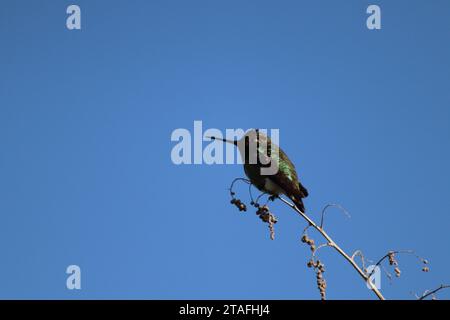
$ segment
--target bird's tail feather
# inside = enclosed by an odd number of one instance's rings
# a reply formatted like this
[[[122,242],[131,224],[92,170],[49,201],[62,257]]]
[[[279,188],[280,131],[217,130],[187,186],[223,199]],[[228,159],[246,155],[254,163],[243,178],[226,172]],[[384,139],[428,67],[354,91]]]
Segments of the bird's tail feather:
[[[307,197],[308,195],[308,191],[299,181],[299,188],[301,192],[303,197]]]
[[[298,198],[296,197],[292,197],[292,199],[295,205],[301,212],[305,213],[305,208],[302,200],[299,196]]]

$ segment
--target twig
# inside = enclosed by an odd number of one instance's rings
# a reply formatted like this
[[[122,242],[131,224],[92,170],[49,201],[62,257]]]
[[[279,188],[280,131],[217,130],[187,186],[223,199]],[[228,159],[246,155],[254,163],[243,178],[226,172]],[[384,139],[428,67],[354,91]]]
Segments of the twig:
[[[321,216],[321,220],[320,227],[323,228],[324,220],[324,216],[326,212],[327,209],[331,207],[336,207],[340,209],[342,213],[346,215],[348,218],[352,218],[351,217],[347,210],[339,204],[328,204],[322,209]]]
[[[229,191],[232,196],[234,195],[233,188],[234,184],[238,181],[242,181],[250,185],[250,188],[252,184],[251,183],[249,179],[241,178],[235,178],[232,182],[228,190],[229,190]]]
[[[351,257],[342,250],[332,239],[324,230],[321,226],[317,225],[312,219],[300,210],[293,204],[289,201],[283,198],[284,197],[279,197],[279,199],[298,213],[301,217],[307,221],[309,225],[315,229],[325,238],[328,243],[330,247],[332,247],[342,256],[347,260],[358,273],[361,277],[380,300],[386,300],[382,294],[374,284],[370,280],[369,276],[366,275]]]
[[[363,270],[366,271],[366,260],[361,250],[356,250],[351,257],[352,260],[355,260],[356,257],[360,257],[362,265]]]
[[[397,251],[392,250],[390,251],[389,251],[381,258],[378,261],[375,265],[376,266],[380,266],[383,261],[388,258],[390,259],[396,254],[408,254],[413,255],[423,263],[428,265],[428,261],[425,259],[419,256],[412,250],[395,250]],[[372,272],[369,274],[369,278],[374,273],[375,269],[375,267]],[[395,265],[397,263],[394,258]]]
[[[429,262],[425,259],[419,256],[412,250],[405,250],[389,251],[382,257],[378,260],[370,274],[366,269],[366,261],[373,262],[365,258],[361,250],[356,250],[351,257],[341,248],[332,239],[323,228],[325,214],[327,209],[331,207],[338,207],[346,216],[350,218],[348,211],[339,204],[328,204],[323,209],[321,215],[320,225],[316,224],[310,217],[300,210],[292,203],[288,200],[280,196],[276,197],[272,196],[267,200],[279,199],[299,214],[303,219],[307,221],[307,225],[303,231],[302,242],[307,242],[312,252],[312,257],[307,266],[315,268],[318,284],[322,299],[325,299],[326,282],[322,274],[324,271],[323,265],[319,260],[315,261],[316,254],[318,250],[326,246],[334,248],[337,252],[347,260],[374,293],[380,300],[385,300],[384,296],[371,280],[371,278],[377,267],[381,266],[390,280],[392,279],[391,274],[386,270],[382,264],[384,260],[389,259],[389,264],[395,267],[396,276],[399,277],[401,272],[398,266],[398,262],[395,258],[395,254],[412,254],[426,266]],[[260,198],[266,194],[264,192],[254,199],[251,190],[252,184],[250,180],[243,178],[235,178],[229,189],[230,194],[232,198],[231,203],[238,207],[240,211],[246,211],[246,205],[234,197],[235,193],[232,188],[237,181],[243,181],[249,185],[249,192],[251,200],[251,204],[258,209],[257,214],[264,222],[269,223],[270,235],[271,239],[274,240],[274,225],[277,221],[276,217],[271,213],[266,205],[260,206],[258,202]],[[307,230],[312,227],[320,233],[327,242],[316,247],[313,240],[307,236]],[[431,295],[434,297],[436,292],[446,288],[450,288],[450,285],[443,285],[431,291],[426,290],[421,297],[415,296],[419,300],[423,300]],[[356,256],[361,259],[362,269],[355,261]],[[428,272],[429,268],[424,266],[421,271]]]
[[[442,284],[437,288],[431,291],[425,291],[423,295],[417,299],[419,300],[423,300],[428,297],[428,296],[433,295],[439,291],[443,289],[450,288],[450,285],[446,285]]]
[[[405,253],[410,254],[414,254],[414,251],[412,250],[404,250],[392,251],[393,250],[389,251],[380,259],[379,260],[375,265],[375,266],[379,266],[384,260],[388,258],[394,254]]]
[[[324,243],[320,245],[313,251],[312,256],[313,260],[315,258],[317,253],[319,249],[326,247],[330,247],[332,246],[328,243]]]

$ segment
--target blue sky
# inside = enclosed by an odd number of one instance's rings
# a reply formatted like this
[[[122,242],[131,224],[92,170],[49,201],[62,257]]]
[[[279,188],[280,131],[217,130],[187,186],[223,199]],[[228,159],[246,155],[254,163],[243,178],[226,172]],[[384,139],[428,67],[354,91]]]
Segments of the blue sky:
[[[423,273],[414,257],[398,257],[403,276],[390,283],[384,277],[381,288],[387,298],[405,299],[449,281],[450,164],[450,42],[449,1],[196,1],[73,1],[82,9],[82,31],[68,31],[65,26],[67,1],[3,1],[0,7],[0,195],[0,298],[229,299],[319,299],[313,271],[305,267],[311,252],[298,241],[305,223],[279,202],[271,206],[278,219],[275,242],[270,240],[267,228],[251,210],[244,214],[229,204],[227,189],[232,179],[244,175],[240,165],[174,165],[170,159],[172,130],[179,128],[193,129],[193,120],[202,120],[204,128],[279,128],[281,145],[295,164],[310,196],[304,201],[308,212],[315,220],[326,203],[341,203],[351,214],[351,220],[331,210],[325,224],[329,232],[348,253],[360,248],[373,261],[391,249],[412,249],[430,261],[430,273]],[[348,264],[327,248],[319,254],[326,267],[327,294],[330,299],[370,299],[375,298]],[[382,11],[382,30],[370,31],[365,27],[367,5],[378,4]],[[65,268],[74,263],[82,269],[82,290],[67,291]],[[245,187],[239,197],[246,199]]]

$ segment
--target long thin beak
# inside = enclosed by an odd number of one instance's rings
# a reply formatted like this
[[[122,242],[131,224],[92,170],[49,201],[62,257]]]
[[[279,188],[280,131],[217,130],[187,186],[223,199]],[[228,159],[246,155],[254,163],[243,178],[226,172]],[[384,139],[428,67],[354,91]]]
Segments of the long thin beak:
[[[210,138],[212,140],[218,140],[228,143],[235,144],[233,145],[237,146],[238,142],[237,140],[229,140],[221,138],[218,138],[214,136],[206,136],[206,138]]]

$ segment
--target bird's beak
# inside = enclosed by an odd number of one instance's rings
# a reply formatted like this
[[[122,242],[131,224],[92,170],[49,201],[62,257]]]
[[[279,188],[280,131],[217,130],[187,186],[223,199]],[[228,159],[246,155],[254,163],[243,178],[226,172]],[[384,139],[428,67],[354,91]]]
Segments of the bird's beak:
[[[233,145],[237,146],[238,142],[237,140],[229,140],[221,138],[217,138],[214,136],[206,136],[206,138],[210,138],[212,140],[218,140],[228,143],[235,144]]]

